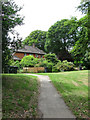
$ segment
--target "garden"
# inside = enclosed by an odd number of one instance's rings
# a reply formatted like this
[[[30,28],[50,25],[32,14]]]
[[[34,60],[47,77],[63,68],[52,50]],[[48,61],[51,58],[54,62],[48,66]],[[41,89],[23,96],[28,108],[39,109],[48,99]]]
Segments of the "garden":
[[[20,61],[16,61],[10,60],[10,64],[11,66],[15,66],[18,67],[18,73],[23,73],[24,71],[23,72],[23,67],[24,67],[28,68],[26,67],[34,68],[32,67],[36,68],[40,67],[44,67],[45,69],[37,71],[39,72],[43,72],[41,73],[46,72],[56,72],[71,71],[80,70],[84,69],[82,70],[88,69],[86,65],[85,67],[86,63],[87,62],[83,61],[75,62],[77,61],[69,62],[66,60],[60,61],[62,60],[58,60],[57,56],[54,54],[47,54],[43,56],[45,57],[43,58],[35,58],[31,55],[30,55],[23,57],[24,58]]]

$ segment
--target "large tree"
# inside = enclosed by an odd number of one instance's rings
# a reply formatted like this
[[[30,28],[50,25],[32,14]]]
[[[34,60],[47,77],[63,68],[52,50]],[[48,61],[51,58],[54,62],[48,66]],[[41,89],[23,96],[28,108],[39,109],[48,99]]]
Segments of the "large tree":
[[[13,0],[8,0],[8,2],[4,2],[0,3],[2,4],[2,68],[5,68],[6,63],[8,66],[8,62],[11,56],[10,53],[10,49],[9,47],[12,42],[12,41],[9,35],[10,32],[14,33],[14,32],[13,28],[18,25],[22,25],[23,17],[20,17],[19,13],[18,15],[18,11],[19,11],[23,8],[19,7],[18,8],[18,4],[17,6]]]
[[[61,58],[62,60],[65,59],[71,58],[70,57],[70,56],[68,52],[73,45],[74,45],[77,40],[77,30],[78,24],[76,23],[78,23],[77,19],[73,17],[74,18],[69,19],[71,20],[66,19],[60,20],[62,21],[57,21],[55,24],[50,27],[48,31],[47,36],[45,47],[47,51],[52,53],[56,53],[56,54],[60,60]],[[65,58],[62,59],[62,57],[62,56],[63,55],[64,57]]]
[[[74,57],[74,60],[76,61],[77,65],[78,63],[86,66],[86,67],[90,65],[90,61],[89,59],[90,55],[89,57],[90,53],[90,40],[89,42],[90,34],[90,18],[89,20],[90,16],[90,2],[88,1],[86,1],[82,0],[79,6],[78,7],[79,10],[84,14],[86,15],[80,19],[78,23],[78,27],[79,25],[78,30],[79,28],[78,33],[78,39],[73,48],[72,51],[71,51]]]
[[[88,30],[87,26],[88,16],[85,16],[79,20],[79,26],[78,30],[79,28],[78,35],[78,40],[76,42],[72,51],[74,52],[74,56],[78,56],[78,58],[79,59],[82,59],[80,58],[79,57],[81,56],[82,57],[85,53],[87,49],[88,51],[88,42],[89,44],[88,37]]]
[[[47,32],[46,31],[36,30],[34,32],[33,30],[27,38],[26,36],[26,39],[22,42],[26,45],[33,45],[31,44],[35,43],[35,46],[39,48],[40,48],[40,49],[45,51],[44,46],[45,46],[46,38],[46,34]]]

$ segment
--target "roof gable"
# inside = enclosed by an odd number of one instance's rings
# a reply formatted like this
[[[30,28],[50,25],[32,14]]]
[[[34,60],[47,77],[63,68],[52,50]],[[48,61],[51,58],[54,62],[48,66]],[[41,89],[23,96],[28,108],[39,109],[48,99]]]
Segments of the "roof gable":
[[[36,47],[25,45],[24,47],[17,50],[15,51],[18,52],[30,53],[43,54],[43,55],[46,54],[45,52]]]

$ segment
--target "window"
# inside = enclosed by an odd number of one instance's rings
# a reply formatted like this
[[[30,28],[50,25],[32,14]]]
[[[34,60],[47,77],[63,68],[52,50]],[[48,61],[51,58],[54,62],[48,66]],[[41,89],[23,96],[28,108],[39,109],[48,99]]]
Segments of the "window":
[[[26,53],[24,53],[24,56],[26,56]]]
[[[36,57],[38,57],[38,54],[36,54]]]

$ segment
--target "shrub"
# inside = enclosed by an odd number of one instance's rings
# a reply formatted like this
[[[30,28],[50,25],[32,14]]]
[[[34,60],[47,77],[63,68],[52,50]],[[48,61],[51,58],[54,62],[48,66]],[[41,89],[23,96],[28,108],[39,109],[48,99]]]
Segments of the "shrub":
[[[59,71],[56,66],[53,66],[52,68],[52,72],[59,72]]]
[[[40,61],[37,65],[36,63],[35,67],[42,67],[47,68],[47,72],[52,72],[53,63],[51,62],[49,62],[46,60],[42,61],[43,62]]]
[[[56,67],[58,71],[67,71],[74,70],[74,64],[72,62],[68,62],[67,60],[62,61],[64,62],[59,61],[56,65],[55,67]]]
[[[19,70],[21,67],[21,65],[19,61],[13,61],[10,66],[17,66]]]
[[[33,57],[33,56],[30,55],[28,56],[23,57],[23,58],[20,63],[21,63],[21,66],[24,67],[33,67],[38,63],[38,59]]]
[[[59,60],[58,59],[55,54],[48,54],[44,55],[45,59],[49,62],[52,62],[54,65],[58,63]]]

